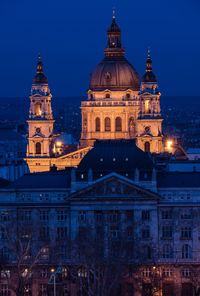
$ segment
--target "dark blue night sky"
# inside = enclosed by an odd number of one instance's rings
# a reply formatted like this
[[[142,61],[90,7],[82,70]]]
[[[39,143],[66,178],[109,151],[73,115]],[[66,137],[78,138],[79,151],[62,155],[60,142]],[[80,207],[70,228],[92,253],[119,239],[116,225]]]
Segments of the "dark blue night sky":
[[[106,44],[106,31],[111,22],[112,12],[112,6],[116,7],[117,20],[122,30],[122,38],[128,60],[132,63],[140,74],[144,73],[147,47],[151,46],[154,70],[158,77],[161,92],[166,95],[200,95],[199,71],[200,67],[200,5],[199,0],[151,0],[136,1],[132,0],[117,0],[113,1],[105,0],[98,1],[46,0],[0,0],[0,96],[28,96],[33,75],[34,75],[38,52],[42,53],[46,73],[54,96],[85,96],[89,81],[90,72],[103,57],[103,50]]]

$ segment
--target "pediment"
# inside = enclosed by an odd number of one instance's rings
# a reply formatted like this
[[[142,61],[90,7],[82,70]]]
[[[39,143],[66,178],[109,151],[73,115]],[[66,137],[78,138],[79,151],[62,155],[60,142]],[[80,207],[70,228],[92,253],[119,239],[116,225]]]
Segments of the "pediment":
[[[144,97],[151,95],[152,95],[150,92],[146,91],[144,91],[141,96]]]
[[[74,198],[82,199],[95,198],[120,199],[126,199],[124,198],[133,199],[140,199],[157,200],[159,197],[159,195],[151,191],[141,187],[137,185],[132,181],[127,178],[122,176],[115,173],[112,173],[100,179],[99,179],[92,184],[72,194],[71,197]]]
[[[87,146],[89,147],[87,147],[80,149],[77,150],[73,152],[68,153],[59,157],[58,159],[62,160],[69,159],[81,159],[94,147]]]
[[[37,97],[40,98],[42,97],[42,92],[40,93],[37,89],[37,93],[34,93],[32,96],[32,97],[37,98]]]
[[[44,134],[38,133],[34,135],[33,134],[33,138],[44,138],[46,136],[42,135]]]

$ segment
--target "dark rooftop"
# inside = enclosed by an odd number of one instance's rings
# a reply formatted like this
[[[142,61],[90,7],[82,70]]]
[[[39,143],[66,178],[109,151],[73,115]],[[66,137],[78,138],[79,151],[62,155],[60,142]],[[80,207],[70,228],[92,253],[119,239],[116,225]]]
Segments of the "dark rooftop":
[[[157,184],[158,188],[170,188],[170,187],[174,188],[183,187],[181,188],[195,187],[200,188],[200,172],[159,172],[157,176]]]
[[[0,188],[3,188],[8,186],[12,183],[11,182],[3,178],[0,178]]]
[[[71,177],[70,176],[70,170],[62,170],[58,171],[53,171],[36,173],[26,174],[11,184],[8,188],[19,189],[30,189],[35,188],[33,189],[43,188],[47,188],[51,189],[56,188],[70,188]]]
[[[78,167],[78,171],[87,171],[91,169],[95,172],[119,172],[117,173],[124,172],[133,172],[136,168],[140,170],[148,171],[153,169],[154,165],[150,155],[144,152],[137,147],[134,140],[97,140],[94,145],[94,148],[89,151],[80,163]]]

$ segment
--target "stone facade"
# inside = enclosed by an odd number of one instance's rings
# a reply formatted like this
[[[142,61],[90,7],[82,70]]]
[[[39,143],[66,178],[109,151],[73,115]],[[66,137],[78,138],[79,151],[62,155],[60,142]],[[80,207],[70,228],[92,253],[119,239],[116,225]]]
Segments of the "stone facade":
[[[98,65],[92,74],[88,94],[88,100],[81,103],[82,121],[82,129],[80,143],[80,149],[85,148],[89,151],[96,140],[135,139],[137,144],[142,150],[153,153],[159,153],[163,151],[162,120],[160,106],[160,94],[156,77],[152,71],[152,62],[149,51],[146,63],[146,72],[142,79],[140,79],[135,69],[125,58],[125,53],[121,43],[121,32],[114,16],[111,25],[108,31],[108,45],[105,51],[105,57],[102,62]],[[75,166],[78,164],[77,159],[82,160],[78,157],[75,161],[68,161],[72,155],[55,155],[55,144],[56,138],[53,133],[54,121],[51,106],[51,102],[52,96],[49,89],[47,79],[44,74],[41,57],[39,57],[37,68],[37,72],[33,82],[30,99],[30,107],[28,125],[29,131],[27,152],[27,156],[26,160],[31,172],[44,171],[49,170],[51,166],[55,164],[59,170],[65,167]],[[82,150],[78,150],[74,155],[81,155]]]
[[[0,289],[12,290],[9,282],[5,275],[6,271],[13,284],[16,280],[16,270],[17,260],[14,254],[13,241],[18,240],[23,244],[31,239],[31,245],[32,253],[23,257],[20,267],[22,272],[26,271],[27,291],[24,295],[47,295],[47,290],[52,288],[50,279],[52,275],[51,270],[61,270],[61,279],[56,278],[60,295],[88,295],[82,283],[89,280],[88,274],[89,270],[95,272],[92,268],[95,259],[97,269],[99,257],[95,257],[100,247],[101,256],[116,266],[118,271],[123,271],[123,275],[113,271],[112,280],[118,276],[118,285],[112,295],[143,296],[149,296],[153,288],[154,295],[161,296],[194,296],[194,291],[199,289],[199,237],[200,229],[199,225],[200,217],[199,197],[200,187],[199,182],[200,172],[173,172],[156,168],[149,154],[142,151],[130,140],[118,141],[111,141],[96,141],[93,149],[89,151],[76,168],[61,171],[54,169],[49,172],[28,174],[8,186],[2,185],[0,191],[0,211],[1,225],[0,232],[1,276]],[[84,246],[81,253],[81,257],[75,257],[76,251],[79,246]],[[35,256],[40,249],[38,261],[31,265],[31,259]],[[14,232],[14,236],[8,236]]]

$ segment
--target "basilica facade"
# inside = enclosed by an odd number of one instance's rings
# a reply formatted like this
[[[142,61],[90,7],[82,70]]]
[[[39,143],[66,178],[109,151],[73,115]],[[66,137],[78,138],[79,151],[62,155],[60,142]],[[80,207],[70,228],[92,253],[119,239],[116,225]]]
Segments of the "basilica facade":
[[[107,33],[108,37],[107,47],[104,52],[105,56],[103,60],[98,64],[91,77],[88,93],[88,100],[82,102],[81,106],[82,114],[82,123],[81,146],[91,146],[96,139],[104,140],[109,139],[136,139],[138,147],[147,152],[161,153],[162,149],[162,119],[160,111],[160,94],[156,77],[152,70],[152,61],[149,50],[146,65],[146,71],[141,80],[133,66],[129,63],[125,57],[125,51],[122,46],[121,37],[121,32],[114,15]]]
[[[81,160],[93,146],[96,140],[104,140],[135,139],[137,146],[145,152],[157,153],[161,153],[163,149],[162,119],[160,107],[160,94],[156,77],[152,70],[152,60],[149,50],[146,62],[146,69],[145,73],[141,79],[133,66],[127,61],[121,40],[121,31],[116,21],[115,15],[113,15],[112,22],[107,32],[107,46],[104,52],[104,58],[96,67],[91,76],[88,93],[88,99],[81,102],[82,124],[82,129],[80,143],[76,151],[68,154],[58,155],[55,153],[56,145],[56,138],[53,132],[54,122],[51,104],[52,96],[49,88],[47,79],[44,73],[41,57],[38,58],[37,71],[32,86],[30,100],[30,106],[28,124],[29,133],[26,160],[31,172],[44,171],[49,170],[51,166],[55,165],[58,169],[62,169],[66,167],[77,166]]]

